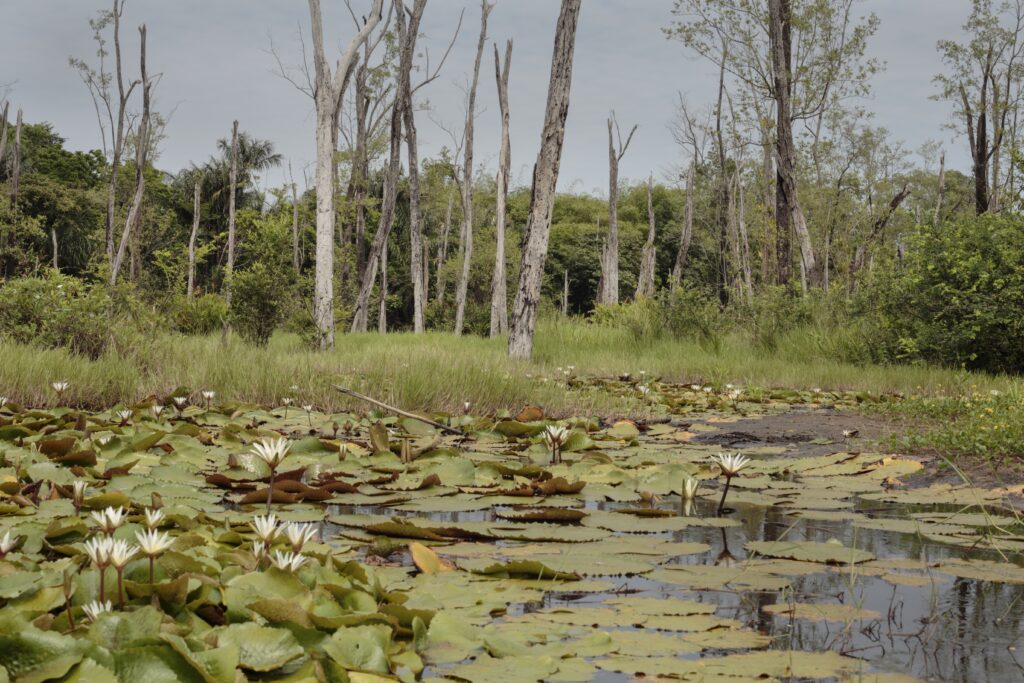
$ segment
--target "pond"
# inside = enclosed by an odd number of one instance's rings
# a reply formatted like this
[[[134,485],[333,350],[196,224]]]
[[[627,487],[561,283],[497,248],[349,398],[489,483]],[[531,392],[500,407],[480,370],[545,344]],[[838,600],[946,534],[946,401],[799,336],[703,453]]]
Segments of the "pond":
[[[861,450],[872,444],[854,434],[858,416],[843,411],[864,395],[722,390],[655,384],[642,395],[661,404],[665,419],[649,422],[546,419],[536,407],[515,416],[441,416],[460,436],[409,418],[328,414],[228,403],[152,411],[171,396],[91,414],[69,408],[31,410],[10,404],[0,409],[0,531],[14,544],[0,561],[0,662],[11,679],[233,681],[236,670],[253,680],[354,680],[582,681],[679,680],[1006,681],[1021,679],[1024,525],[1011,504],[1017,489],[984,490],[964,483],[914,485],[917,460]],[[172,545],[149,558],[140,551],[122,568],[99,571],[84,542],[105,536],[92,515],[113,506],[128,511],[110,537],[133,544],[147,525],[146,509],[164,512],[154,527]],[[309,524],[318,537],[293,545],[281,531],[264,547],[251,520],[265,512],[271,471],[252,446],[284,434],[288,453],[275,471],[272,509],[277,523]],[[723,478],[716,457],[724,446],[751,459],[732,479],[722,507]],[[564,427],[556,463],[545,430],[556,423]],[[636,382],[609,380],[601,391],[636,392]],[[102,591],[112,604],[95,614],[95,602]],[[689,479],[697,486],[693,499],[682,497]]]

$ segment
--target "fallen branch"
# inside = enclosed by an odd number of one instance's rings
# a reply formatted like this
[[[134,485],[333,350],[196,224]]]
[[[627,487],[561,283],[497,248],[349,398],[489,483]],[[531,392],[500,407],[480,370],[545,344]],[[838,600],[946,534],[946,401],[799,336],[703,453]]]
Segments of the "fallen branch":
[[[447,432],[461,436],[465,436],[464,432],[458,429],[407,411],[391,406],[380,401],[347,388],[335,385],[335,389],[341,393],[372,404],[405,417],[423,422]]]

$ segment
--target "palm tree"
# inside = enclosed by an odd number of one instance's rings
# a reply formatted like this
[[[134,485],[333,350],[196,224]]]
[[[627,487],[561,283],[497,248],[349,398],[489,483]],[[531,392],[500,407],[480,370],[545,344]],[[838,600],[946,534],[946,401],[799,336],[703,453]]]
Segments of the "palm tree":
[[[283,159],[282,155],[276,152],[272,141],[258,139],[244,132],[238,134],[238,180],[236,192],[236,207],[259,209],[263,207],[264,197],[257,186],[260,172],[280,165]],[[221,138],[216,144],[222,156],[210,158],[204,171],[204,185],[208,188],[213,212],[226,214],[228,205],[230,156],[231,148],[230,138]]]

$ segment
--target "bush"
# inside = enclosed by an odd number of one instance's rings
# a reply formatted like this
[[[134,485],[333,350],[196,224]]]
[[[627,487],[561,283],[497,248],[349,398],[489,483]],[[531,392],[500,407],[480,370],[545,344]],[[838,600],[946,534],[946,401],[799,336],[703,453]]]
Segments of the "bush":
[[[232,298],[230,313],[232,323],[243,339],[261,346],[265,346],[275,330],[284,320],[287,314],[293,288],[288,274],[268,267],[263,262],[257,262],[246,270],[234,273],[232,281]]]
[[[924,361],[987,371],[1019,373],[1024,370],[1024,239],[1024,222],[1019,217],[983,215],[937,226],[919,226],[909,245],[908,256],[902,268],[876,278],[865,293],[864,311],[879,310],[876,319],[877,333],[890,360],[901,361]]]
[[[78,354],[92,358],[98,358],[107,347],[117,326],[111,324],[111,316],[117,313],[114,304],[103,285],[91,285],[81,280],[52,272],[46,276],[21,278],[9,280],[0,285],[0,334],[16,342],[51,348],[65,347]]]
[[[183,296],[176,297],[171,305],[170,317],[175,330],[184,334],[193,335],[205,335],[220,330],[229,313],[227,303],[221,296],[213,294],[206,294],[190,300]]]

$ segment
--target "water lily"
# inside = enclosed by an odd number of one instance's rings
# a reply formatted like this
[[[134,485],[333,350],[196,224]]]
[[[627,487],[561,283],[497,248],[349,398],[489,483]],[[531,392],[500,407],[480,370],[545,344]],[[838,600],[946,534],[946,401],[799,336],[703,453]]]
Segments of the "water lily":
[[[181,416],[183,411],[189,402],[189,398],[186,396],[173,396],[172,400],[178,413],[179,417]]]
[[[119,508],[108,507],[100,511],[93,511],[91,514],[92,519],[100,526],[100,530],[104,532],[107,536],[111,536],[117,528],[121,526],[126,519],[126,512],[122,506],[117,507]]]
[[[83,610],[90,621],[96,622],[100,614],[113,611],[112,602],[100,600],[101,601],[91,601],[83,606]]]
[[[290,397],[283,397],[281,400],[282,404],[284,407],[284,418],[287,419],[288,409],[294,402],[294,399]]]
[[[637,385],[638,392],[643,396],[648,396],[651,390],[649,386],[645,384]]]
[[[283,533],[290,543],[294,552],[299,553],[302,549],[305,543],[313,539],[317,533],[316,527],[312,524],[288,523],[283,529]]]
[[[148,557],[149,562],[150,584],[154,584],[154,561],[156,556],[171,546],[174,540],[165,532],[159,532],[151,529],[145,532],[137,531],[136,536],[142,553]]]
[[[6,396],[0,396],[0,408],[2,408],[6,406],[8,402],[8,397]]]
[[[51,383],[51,386],[58,396],[62,396],[64,392],[66,392],[70,385],[67,380],[62,380]]]
[[[206,404],[206,409],[209,410],[212,402],[216,395],[216,392],[211,390],[205,390],[201,392],[201,397],[205,400]]]
[[[154,404],[150,409],[155,419],[159,420],[161,414],[165,407],[161,404]]]
[[[118,603],[120,611],[124,609],[124,598],[123,573],[126,566],[138,551],[138,547],[130,544],[123,540],[114,540],[110,548],[109,559],[110,565],[113,566],[117,574],[118,592]]]
[[[467,400],[463,402],[463,406],[464,414],[469,414],[470,411],[472,407],[472,403]]]
[[[682,492],[683,500],[693,500],[696,496],[699,486],[699,480],[691,476],[687,476],[683,479]]]
[[[119,419],[122,426],[127,424],[131,419],[133,415],[133,410],[129,409],[125,409],[117,411],[116,415]]]
[[[113,434],[106,434],[99,437],[95,440],[97,444],[101,447],[105,446],[113,440]]]
[[[260,540],[269,545],[277,535],[279,530],[277,524],[278,524],[276,516],[272,514],[268,514],[264,516],[255,516],[253,521],[250,525]]]
[[[92,538],[85,542],[84,547],[86,554],[97,568],[99,572],[99,598],[102,603],[105,597],[105,572],[110,563],[110,557],[114,540],[107,536],[99,536]]]
[[[277,468],[288,454],[291,445],[286,438],[279,438],[260,441],[253,444],[253,453],[267,464],[270,469],[270,474],[267,498],[267,513],[270,514],[274,482]]]
[[[309,425],[310,429],[312,429],[311,414],[314,408],[313,404],[306,404],[301,407],[306,412]]]
[[[72,485],[72,501],[76,514],[80,514],[82,505],[83,505],[88,486],[87,482],[83,480],[75,480]]]
[[[721,453],[711,457],[719,467],[722,473],[726,478],[726,482],[723,493],[717,512],[719,516],[724,512],[726,499],[731,483],[731,479],[750,463],[750,459],[738,453],[732,454]]]
[[[291,552],[283,552],[277,549],[272,556],[272,564],[279,569],[283,571],[288,571],[295,572],[305,563],[306,558],[299,553]]]
[[[11,538],[10,531],[7,531],[0,539],[0,559],[2,559],[15,548],[18,543],[18,537]]]
[[[165,513],[162,509],[148,508],[145,511],[145,518],[147,529],[152,530],[156,528],[161,524],[165,517]]]
[[[853,429],[842,429],[842,435],[844,439],[847,439],[855,437],[859,434],[859,430]]]
[[[548,425],[543,432],[543,439],[552,455],[552,461],[555,463],[561,463],[561,450],[568,438],[569,432],[566,428],[556,425]]]

